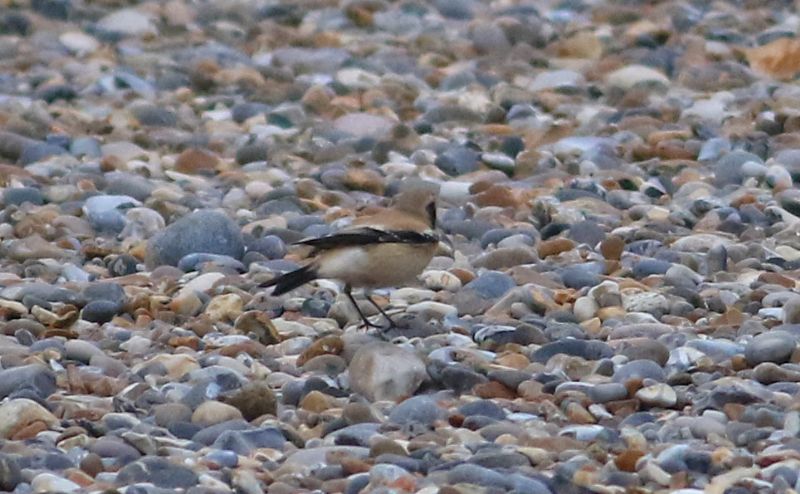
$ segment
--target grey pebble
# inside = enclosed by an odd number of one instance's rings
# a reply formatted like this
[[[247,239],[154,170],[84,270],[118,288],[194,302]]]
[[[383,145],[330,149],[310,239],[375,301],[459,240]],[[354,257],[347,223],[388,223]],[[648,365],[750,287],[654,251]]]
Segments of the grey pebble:
[[[122,486],[142,482],[149,482],[158,487],[172,489],[192,487],[198,483],[198,476],[187,467],[175,464],[164,458],[156,457],[144,457],[123,467],[119,472],[116,479],[117,485]]]
[[[216,211],[206,210],[192,213],[171,224],[162,232],[150,239],[147,245],[147,265],[153,267],[166,264],[176,266],[182,257],[193,253],[206,253],[226,255],[239,260],[245,251],[241,233],[237,225],[225,215]]]
[[[46,398],[53,394],[56,390],[56,376],[52,371],[43,365],[35,364],[27,365],[0,370],[0,398],[4,398],[16,391],[25,390],[29,390],[42,399]]]
[[[765,362],[769,362],[781,364],[787,361],[794,350],[797,341],[796,337],[785,331],[771,331],[756,336],[749,342],[745,348],[745,357],[749,365],[754,367],[758,364]]]
[[[430,426],[437,420],[443,417],[443,411],[437,405],[432,397],[424,395],[409,398],[398,405],[394,407],[388,418],[390,422],[402,425],[415,423]]]
[[[659,382],[663,382],[666,378],[666,374],[663,368],[659,365],[651,360],[634,360],[619,367],[615,372],[613,376],[614,382],[623,383],[632,379],[652,379]]]

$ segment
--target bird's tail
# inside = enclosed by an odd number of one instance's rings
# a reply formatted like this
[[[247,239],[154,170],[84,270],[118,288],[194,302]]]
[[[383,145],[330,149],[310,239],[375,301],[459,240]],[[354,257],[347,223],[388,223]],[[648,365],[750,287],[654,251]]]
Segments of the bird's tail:
[[[315,266],[309,265],[304,267],[277,277],[272,279],[261,285],[263,287],[276,286],[272,294],[276,296],[281,295],[316,279],[318,275]]]

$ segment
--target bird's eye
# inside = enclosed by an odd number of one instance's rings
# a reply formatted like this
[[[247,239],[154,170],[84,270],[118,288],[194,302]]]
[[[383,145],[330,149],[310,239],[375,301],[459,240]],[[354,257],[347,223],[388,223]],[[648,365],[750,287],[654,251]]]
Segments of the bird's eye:
[[[435,201],[431,201],[426,207],[426,211],[429,217],[429,219],[431,226],[435,226],[436,222],[436,206]]]

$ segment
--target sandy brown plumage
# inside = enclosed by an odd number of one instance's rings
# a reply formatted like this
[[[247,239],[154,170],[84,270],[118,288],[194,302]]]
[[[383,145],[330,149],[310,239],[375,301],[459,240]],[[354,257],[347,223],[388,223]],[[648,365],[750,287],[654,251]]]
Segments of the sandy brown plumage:
[[[386,208],[372,214],[358,217],[351,226],[331,235],[301,241],[297,244],[313,247],[312,261],[306,266],[268,281],[261,286],[275,286],[273,295],[280,295],[318,278],[335,279],[345,283],[344,291],[356,308],[366,325],[372,326],[362,314],[351,293],[352,287],[375,288],[401,285],[412,281],[424,270],[437,250],[439,238],[434,229],[436,221],[435,196],[432,192],[424,190],[413,190],[399,194],[390,208]],[[391,322],[393,322],[371,298],[366,298]]]

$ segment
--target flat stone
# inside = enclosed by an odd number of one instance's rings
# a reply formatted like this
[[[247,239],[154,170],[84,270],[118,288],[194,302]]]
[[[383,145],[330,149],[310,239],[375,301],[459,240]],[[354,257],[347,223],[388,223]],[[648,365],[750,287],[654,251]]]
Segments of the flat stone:
[[[654,407],[668,408],[674,406],[677,402],[677,394],[669,385],[660,383],[654,385],[645,387],[636,392],[636,396],[643,404]]]
[[[137,461],[129,464],[119,471],[116,478],[116,484],[120,486],[143,482],[148,482],[160,488],[171,489],[187,488],[195,486],[198,481],[198,476],[187,467],[175,464],[164,458],[156,457],[145,457]]]
[[[219,423],[242,418],[242,413],[236,408],[227,404],[212,400],[202,404],[192,413],[191,421],[196,424],[203,426],[207,426]]]
[[[623,383],[632,379],[643,379],[647,378],[659,381],[665,381],[666,374],[663,368],[651,360],[635,360],[621,366],[614,372],[613,378],[614,382]]]
[[[123,36],[132,36],[136,37],[157,34],[157,30],[149,16],[133,9],[121,9],[106,16],[98,21],[97,26],[100,29],[107,32]]]
[[[171,224],[162,232],[150,239],[147,245],[147,265],[152,268],[162,265],[176,266],[182,257],[192,253],[206,253],[226,255],[240,260],[244,252],[244,245],[239,227],[225,215],[216,211],[206,210],[192,213]]]
[[[35,422],[41,422],[50,427],[56,425],[58,421],[55,416],[46,409],[37,403],[29,399],[21,398],[17,398],[6,402],[0,405],[0,436],[7,439],[11,437],[13,433]]]
[[[24,390],[30,390],[43,399],[48,397],[56,391],[56,376],[49,368],[38,364],[31,364],[23,366],[10,368],[0,371],[0,398],[4,398],[16,391]]]
[[[790,333],[783,331],[771,331],[756,336],[749,342],[745,348],[745,357],[749,365],[753,367],[764,362],[770,362],[780,364],[786,362],[790,357],[796,346],[797,338]]]
[[[650,67],[634,64],[616,70],[606,76],[606,81],[608,85],[618,87],[624,89],[631,89],[636,86],[642,85],[658,87],[667,87],[670,83],[669,79],[662,73]]]
[[[407,424],[416,423],[429,426],[433,425],[435,421],[441,419],[445,412],[438,406],[433,398],[428,396],[415,396],[403,401],[393,409],[389,417],[390,422],[402,425]]]
[[[414,353],[408,350],[384,343],[374,343],[363,346],[355,353],[348,368],[351,388],[355,391],[372,401],[381,400],[395,400],[409,396],[413,394],[427,375],[424,364]]]

